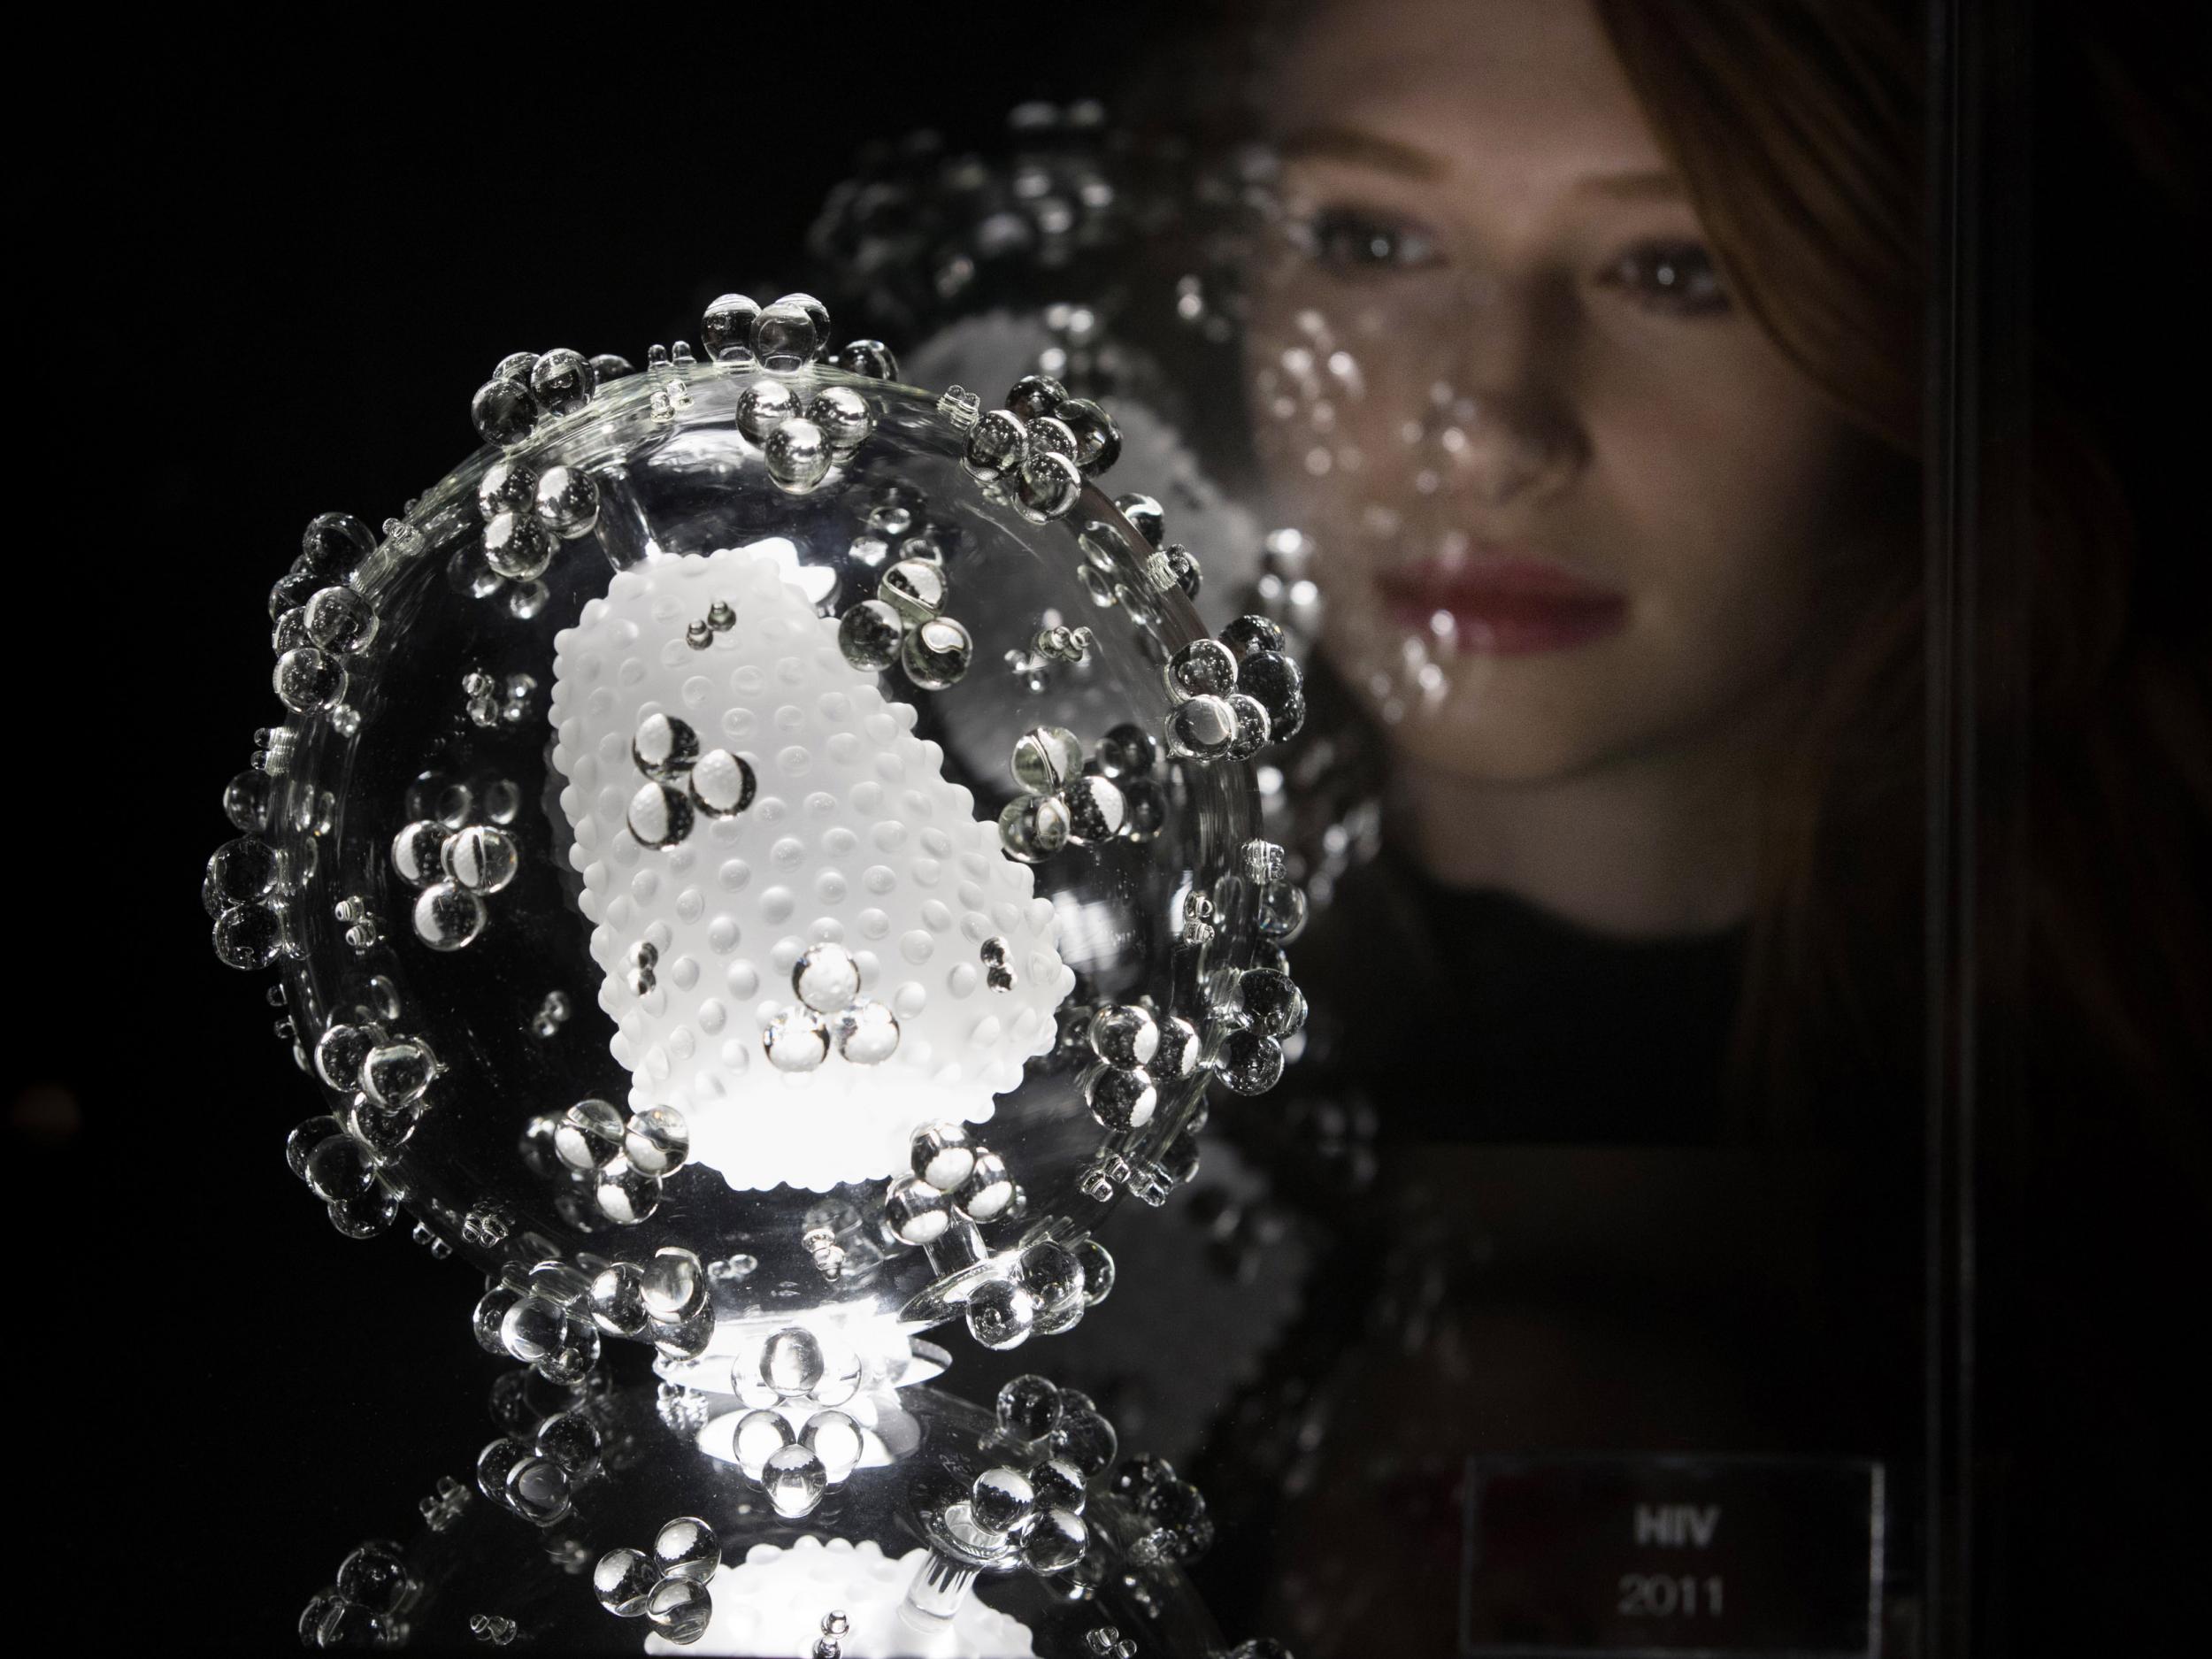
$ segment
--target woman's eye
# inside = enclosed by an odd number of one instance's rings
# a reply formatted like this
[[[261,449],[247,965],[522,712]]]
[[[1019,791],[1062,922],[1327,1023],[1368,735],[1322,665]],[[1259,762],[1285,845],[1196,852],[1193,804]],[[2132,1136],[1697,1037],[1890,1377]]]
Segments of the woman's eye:
[[[1694,317],[1715,314],[1728,310],[1731,303],[1709,251],[1696,242],[1656,242],[1640,244],[1622,255],[1599,278],[1603,284],[1619,288],[1632,300],[1649,309],[1678,316]]]
[[[1347,273],[1418,269],[1438,263],[1441,256],[1430,234],[1417,224],[1349,208],[1326,208],[1316,213],[1299,227],[1308,257]]]

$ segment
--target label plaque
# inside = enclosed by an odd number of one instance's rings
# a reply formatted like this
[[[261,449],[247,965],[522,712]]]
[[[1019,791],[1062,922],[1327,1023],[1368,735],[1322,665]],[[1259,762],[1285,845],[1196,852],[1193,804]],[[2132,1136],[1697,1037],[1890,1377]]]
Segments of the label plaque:
[[[1467,1464],[1459,1651],[1464,1659],[1628,1659],[1633,1655],[1730,1659],[1877,1659],[1883,1585],[1884,1471],[1874,1462],[1737,1456],[1473,1456]]]

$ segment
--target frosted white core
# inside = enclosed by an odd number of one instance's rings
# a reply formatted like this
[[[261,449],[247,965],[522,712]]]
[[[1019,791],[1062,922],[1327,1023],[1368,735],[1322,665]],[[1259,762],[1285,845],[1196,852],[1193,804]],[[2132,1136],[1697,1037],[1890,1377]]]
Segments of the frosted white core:
[[[1032,871],[1002,853],[995,821],[978,821],[971,793],[944,779],[941,747],[913,736],[914,709],[883,698],[874,679],[843,660],[835,627],[793,580],[796,549],[779,538],[706,555],[662,556],[620,572],[556,641],[553,754],[602,982],[599,1001],[618,1028],[610,1048],[631,1075],[630,1107],[673,1106],[689,1125],[692,1161],[718,1171],[733,1188],[826,1188],[903,1170],[909,1135],[918,1124],[947,1117],[980,1125],[1055,1036],[1054,1012],[1074,984],[1056,949],[1054,906],[1034,894]],[[689,723],[703,751],[726,748],[747,760],[757,781],[751,806],[726,818],[699,812],[681,843],[648,849],[630,833],[625,815],[643,779],[630,751],[640,721],[657,711]],[[860,966],[860,997],[890,1010],[899,1034],[888,1057],[863,1065],[833,1048],[816,1070],[787,1074],[767,1064],[762,1033],[796,1004],[791,969],[810,944],[839,942]],[[718,600],[732,607],[736,625],[695,650],[686,631]],[[1016,982],[995,990],[983,970],[982,944],[1002,939]],[[652,984],[634,989],[632,950],[653,945]]]

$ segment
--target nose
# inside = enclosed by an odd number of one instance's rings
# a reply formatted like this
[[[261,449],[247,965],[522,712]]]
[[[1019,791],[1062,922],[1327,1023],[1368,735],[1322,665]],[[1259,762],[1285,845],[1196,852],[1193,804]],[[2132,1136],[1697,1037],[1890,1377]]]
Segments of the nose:
[[[1555,297],[1541,288],[1489,282],[1471,284],[1452,377],[1432,387],[1438,440],[1452,463],[1448,474],[1455,488],[1491,508],[1540,499],[1570,488],[1589,461],[1590,442],[1571,405],[1563,372],[1567,320]]]

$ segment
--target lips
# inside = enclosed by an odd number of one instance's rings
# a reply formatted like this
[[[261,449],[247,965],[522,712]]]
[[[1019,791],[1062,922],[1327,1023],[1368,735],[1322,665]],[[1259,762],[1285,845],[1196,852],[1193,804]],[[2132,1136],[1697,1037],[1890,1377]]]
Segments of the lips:
[[[1522,655],[1570,649],[1607,637],[1625,626],[1627,598],[1543,560],[1509,557],[1448,565],[1430,563],[1380,572],[1375,585],[1393,618],[1406,630],[1444,640],[1459,652]],[[1449,628],[1438,628],[1439,615],[1448,618]]]

